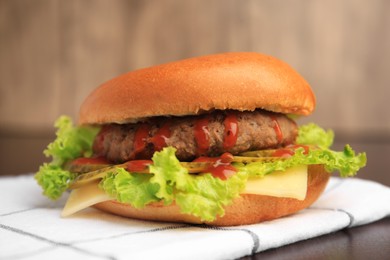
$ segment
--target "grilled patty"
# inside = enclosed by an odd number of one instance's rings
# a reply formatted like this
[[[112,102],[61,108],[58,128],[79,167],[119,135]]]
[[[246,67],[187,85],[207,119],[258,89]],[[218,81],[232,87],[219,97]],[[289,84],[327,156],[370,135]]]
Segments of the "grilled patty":
[[[229,152],[234,155],[247,151],[277,148],[294,142],[298,132],[297,125],[283,114],[273,113],[261,110],[251,111],[215,111],[211,113],[198,116],[174,117],[160,117],[152,118],[145,122],[133,124],[109,124],[104,126],[96,137],[93,148],[95,155],[106,157],[110,161],[118,163],[135,159],[150,159],[155,151],[161,150],[164,146],[171,146],[176,148],[176,155],[179,160],[190,161],[199,156],[218,156],[225,152]]]

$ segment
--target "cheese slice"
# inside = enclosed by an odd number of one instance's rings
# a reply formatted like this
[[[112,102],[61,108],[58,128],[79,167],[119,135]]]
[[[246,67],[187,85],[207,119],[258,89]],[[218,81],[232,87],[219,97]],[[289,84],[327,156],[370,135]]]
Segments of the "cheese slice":
[[[71,215],[81,210],[91,206],[100,202],[103,202],[108,200],[112,200],[103,190],[99,188],[97,182],[94,182],[87,185],[81,187],[77,189],[72,190],[63,210],[61,214],[62,217],[66,217]]]
[[[286,171],[281,172],[277,171],[261,178],[252,178],[248,179],[245,189],[241,194],[252,194],[265,195],[277,197],[283,197],[294,198],[300,200],[304,200],[306,196],[307,186],[307,166],[304,165],[291,168]],[[112,200],[103,190],[99,188],[97,182],[93,182],[76,189],[72,190],[64,208],[60,216],[67,217],[81,210],[101,202]]]
[[[241,194],[252,194],[265,195],[277,197],[283,197],[294,198],[300,200],[304,200],[306,196],[307,188],[307,165],[300,165],[302,166],[293,167],[283,172],[277,171],[267,175],[262,178],[249,178],[246,185],[245,189]]]

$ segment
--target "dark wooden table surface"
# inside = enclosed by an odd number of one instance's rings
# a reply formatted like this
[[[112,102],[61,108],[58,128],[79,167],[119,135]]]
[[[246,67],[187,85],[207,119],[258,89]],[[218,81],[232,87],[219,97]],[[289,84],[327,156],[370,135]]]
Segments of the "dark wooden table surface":
[[[374,260],[379,259],[390,259],[390,216],[379,221],[366,225],[346,229],[333,233],[315,238],[299,242],[275,249],[268,250],[255,255],[242,258],[242,260],[256,259],[279,259],[338,259],[342,260],[347,259],[361,259],[363,260],[370,259]]]

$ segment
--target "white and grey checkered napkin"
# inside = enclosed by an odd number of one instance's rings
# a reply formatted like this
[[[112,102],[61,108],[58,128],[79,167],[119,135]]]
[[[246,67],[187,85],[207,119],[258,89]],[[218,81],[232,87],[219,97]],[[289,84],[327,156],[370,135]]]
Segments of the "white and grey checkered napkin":
[[[182,224],[149,222],[123,218],[111,215],[92,209],[88,209],[68,218],[61,218],[60,214],[66,198],[53,203],[41,195],[41,191],[31,175],[19,177],[0,177],[0,259],[149,259],[229,259],[236,258],[336,231],[341,229],[373,222],[390,215],[390,188],[374,182],[357,179],[342,179],[332,177],[325,192],[317,202],[309,208],[291,216],[254,225],[224,228]]]

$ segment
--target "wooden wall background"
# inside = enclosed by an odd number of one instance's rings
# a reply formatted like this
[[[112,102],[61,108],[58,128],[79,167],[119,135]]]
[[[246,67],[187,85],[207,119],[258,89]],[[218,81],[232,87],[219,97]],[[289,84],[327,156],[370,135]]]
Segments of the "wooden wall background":
[[[60,114],[67,114],[76,118],[79,105],[89,92],[101,83],[119,74],[142,67],[188,57],[226,51],[255,51],[273,55],[291,64],[310,82],[317,96],[317,108],[315,113],[303,122],[312,120],[326,127],[333,128],[343,137],[355,136],[371,140],[390,140],[389,84],[390,80],[390,1],[384,0],[361,1],[351,0],[305,1],[283,0],[249,1],[229,0],[189,0],[185,1],[163,0],[115,0],[111,1],[99,0],[33,0],[0,0],[0,174],[33,171],[43,159],[41,152],[53,135],[52,123]]]

